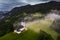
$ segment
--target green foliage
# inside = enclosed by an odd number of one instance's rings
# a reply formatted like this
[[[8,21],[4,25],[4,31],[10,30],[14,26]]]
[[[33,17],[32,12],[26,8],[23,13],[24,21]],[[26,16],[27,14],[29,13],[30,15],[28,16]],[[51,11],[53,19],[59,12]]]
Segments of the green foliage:
[[[7,19],[6,21],[5,19],[5,22],[9,22],[11,21]]]
[[[39,40],[54,40],[51,36],[51,35],[41,30],[40,33],[40,35]]]
[[[19,15],[14,14],[14,16],[10,15],[12,16],[8,18],[5,18],[0,24],[0,37],[6,34],[7,33],[11,32],[12,30],[13,32],[13,23],[17,20],[18,20],[19,17],[23,17],[25,15],[23,14],[17,14]]]
[[[0,37],[6,34],[7,33],[11,32],[12,30],[13,32],[13,25],[9,23],[5,23],[5,24],[0,25]]]

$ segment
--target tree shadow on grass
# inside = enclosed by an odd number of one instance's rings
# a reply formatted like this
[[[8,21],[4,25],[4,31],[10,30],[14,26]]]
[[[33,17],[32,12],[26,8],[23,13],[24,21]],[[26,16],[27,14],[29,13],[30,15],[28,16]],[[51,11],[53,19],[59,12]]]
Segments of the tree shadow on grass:
[[[51,35],[41,30],[40,29],[40,33],[39,40],[54,40],[51,36]]]

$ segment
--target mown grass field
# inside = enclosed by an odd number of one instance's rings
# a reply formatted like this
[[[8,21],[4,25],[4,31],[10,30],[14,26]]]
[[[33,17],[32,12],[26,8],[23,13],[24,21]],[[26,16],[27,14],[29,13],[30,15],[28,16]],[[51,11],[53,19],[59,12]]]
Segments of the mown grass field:
[[[49,27],[50,26],[52,22],[50,20],[46,19],[42,20],[35,21],[33,24],[33,22],[29,23],[26,24],[26,25],[28,29],[28,30],[23,32],[20,34],[19,35],[13,32],[11,32],[7,34],[2,37],[0,37],[0,40],[39,40],[39,36],[40,30],[42,30],[46,32],[52,36],[54,40],[56,40],[56,39],[58,35],[54,30]]]

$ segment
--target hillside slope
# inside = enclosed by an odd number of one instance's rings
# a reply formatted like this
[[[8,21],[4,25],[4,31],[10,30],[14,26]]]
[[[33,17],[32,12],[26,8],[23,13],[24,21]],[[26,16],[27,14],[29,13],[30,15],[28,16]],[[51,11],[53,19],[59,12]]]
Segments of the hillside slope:
[[[53,39],[56,40],[58,35],[54,30],[50,29],[49,25],[50,26],[51,25],[51,21],[47,19],[43,20],[41,20],[32,22],[32,24],[29,23],[27,24],[26,25],[28,29],[28,30],[23,32],[19,35],[13,32],[9,33],[4,36],[0,38],[0,40],[39,40],[40,33],[41,31],[39,30],[42,30],[52,36]],[[49,37],[48,39],[50,40]],[[37,24],[37,25],[36,26],[36,24]],[[45,35],[46,35],[46,34],[45,33]]]

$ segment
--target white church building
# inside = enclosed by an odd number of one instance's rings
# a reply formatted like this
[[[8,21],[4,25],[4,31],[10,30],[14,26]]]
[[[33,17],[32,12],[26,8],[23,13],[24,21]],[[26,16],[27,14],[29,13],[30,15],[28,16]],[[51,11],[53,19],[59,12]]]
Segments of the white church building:
[[[15,28],[14,31],[15,33],[20,34],[23,30],[27,30],[26,25],[26,24],[23,20],[21,23],[20,21],[20,26]]]

